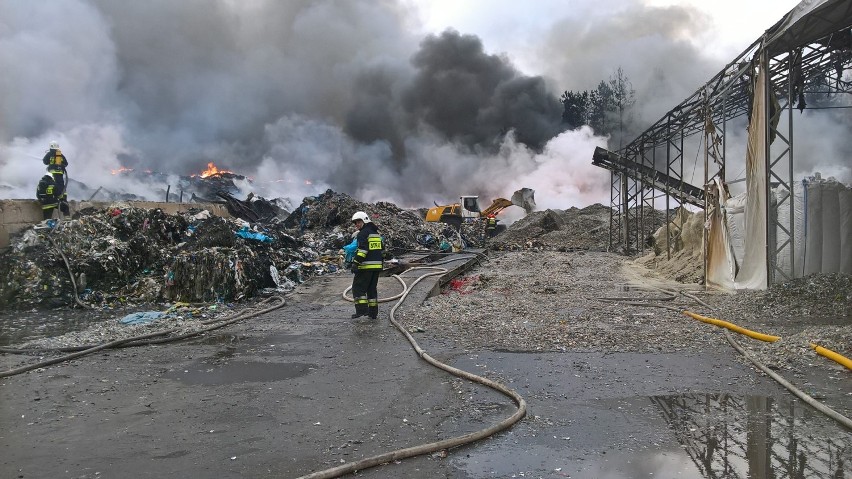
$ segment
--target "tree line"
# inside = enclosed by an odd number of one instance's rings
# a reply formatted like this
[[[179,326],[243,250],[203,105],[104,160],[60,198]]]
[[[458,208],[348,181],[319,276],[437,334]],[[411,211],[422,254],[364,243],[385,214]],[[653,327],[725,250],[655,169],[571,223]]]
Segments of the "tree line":
[[[560,98],[563,104],[562,121],[571,128],[575,128],[585,125],[590,125],[597,135],[609,135],[609,149],[622,149],[631,138],[627,136],[633,129],[633,108],[636,102],[635,92],[629,79],[620,66],[609,79],[600,81],[596,88],[591,90],[575,91],[568,90],[564,91]]]

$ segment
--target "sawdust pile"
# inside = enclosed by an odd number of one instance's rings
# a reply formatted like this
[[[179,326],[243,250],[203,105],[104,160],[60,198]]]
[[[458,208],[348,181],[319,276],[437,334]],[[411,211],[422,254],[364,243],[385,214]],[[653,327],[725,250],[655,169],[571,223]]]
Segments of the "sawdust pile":
[[[683,208],[679,208],[675,213],[667,228],[664,224],[653,235],[652,251],[635,260],[636,264],[645,267],[661,277],[672,279],[682,283],[703,284],[703,256],[702,252],[703,236],[703,214],[691,212]]]
[[[607,251],[610,239],[609,228],[609,219],[610,209],[600,204],[596,204],[581,209],[574,207],[565,210],[549,209],[532,213],[512,224],[505,232],[491,240],[489,248],[499,250],[513,250],[536,249],[562,251],[581,250]]]

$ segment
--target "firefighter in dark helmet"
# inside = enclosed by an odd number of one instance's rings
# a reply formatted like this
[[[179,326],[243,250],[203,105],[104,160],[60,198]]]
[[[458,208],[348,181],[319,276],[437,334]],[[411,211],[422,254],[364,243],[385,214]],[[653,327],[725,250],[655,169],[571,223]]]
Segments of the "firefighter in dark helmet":
[[[496,216],[493,214],[489,214],[486,220],[485,228],[486,236],[490,238],[495,236],[496,232],[497,222]]]
[[[68,164],[67,157],[59,150],[59,145],[55,140],[49,143],[49,149],[43,158],[43,164],[47,166],[47,170],[53,177],[55,182],[54,189],[54,195],[57,201],[59,207],[63,214],[68,214],[69,210],[67,200],[67,193],[66,189],[67,183],[67,178],[66,171]]]
[[[357,239],[357,250],[352,263],[351,269],[355,276],[353,280],[352,288],[355,305],[355,312],[352,316],[353,319],[363,316],[368,316],[372,319],[376,319],[378,314],[378,298],[377,287],[379,275],[382,270],[383,262],[383,240],[378,231],[377,227],[365,212],[359,211],[352,216],[352,222],[358,230]]]
[[[41,179],[38,185],[36,193],[37,198],[42,206],[44,220],[52,218],[54,212],[58,205],[58,201],[55,195],[55,181],[53,175],[47,172]]]

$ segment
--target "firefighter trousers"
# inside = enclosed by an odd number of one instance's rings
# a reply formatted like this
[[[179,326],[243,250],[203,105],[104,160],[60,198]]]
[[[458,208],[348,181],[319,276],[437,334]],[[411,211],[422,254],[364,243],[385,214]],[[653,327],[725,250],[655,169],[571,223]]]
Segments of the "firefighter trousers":
[[[378,314],[378,298],[377,287],[380,269],[359,269],[353,278],[352,289],[355,305],[356,315],[367,315],[372,319],[376,319]]]

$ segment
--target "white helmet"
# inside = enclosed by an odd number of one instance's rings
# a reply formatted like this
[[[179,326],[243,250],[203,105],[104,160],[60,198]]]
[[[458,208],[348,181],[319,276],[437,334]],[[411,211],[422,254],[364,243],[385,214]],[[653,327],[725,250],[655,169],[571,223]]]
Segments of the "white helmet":
[[[59,145],[57,141],[51,141],[49,145],[49,148],[52,149],[58,149],[59,147]]]
[[[354,222],[357,220],[361,220],[365,223],[370,223],[371,221],[369,217],[366,213],[362,211],[359,211],[354,214],[353,215],[351,221]]]

